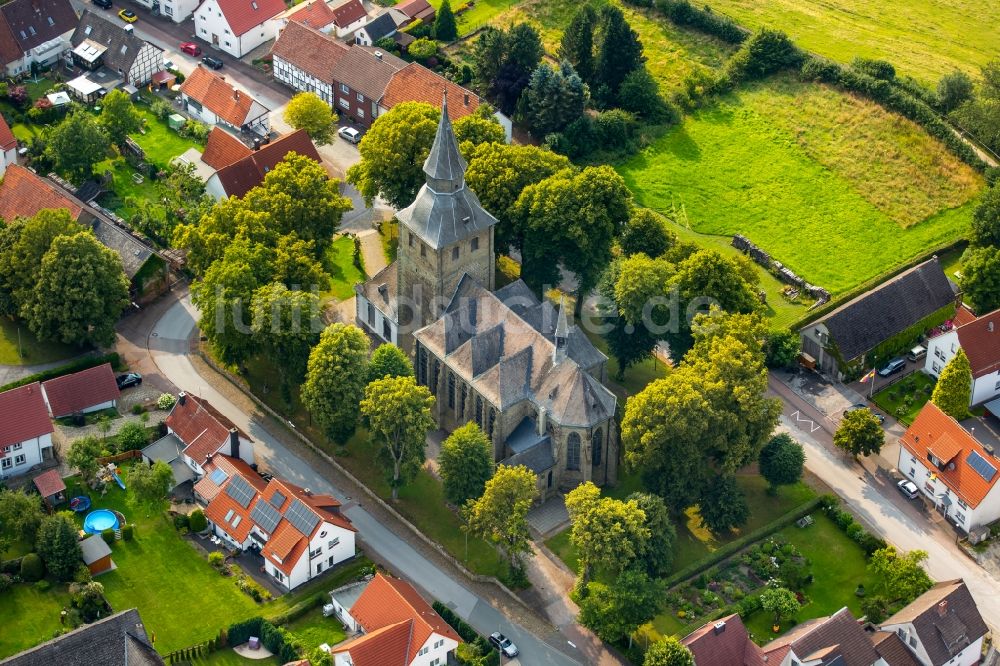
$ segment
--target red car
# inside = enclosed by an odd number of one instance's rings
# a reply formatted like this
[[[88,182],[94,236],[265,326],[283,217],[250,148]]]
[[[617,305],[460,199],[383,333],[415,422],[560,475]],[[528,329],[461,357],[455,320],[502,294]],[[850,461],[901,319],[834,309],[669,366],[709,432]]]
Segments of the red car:
[[[194,57],[200,56],[202,52],[201,48],[196,44],[192,42],[182,42],[179,46],[180,50],[184,53]]]

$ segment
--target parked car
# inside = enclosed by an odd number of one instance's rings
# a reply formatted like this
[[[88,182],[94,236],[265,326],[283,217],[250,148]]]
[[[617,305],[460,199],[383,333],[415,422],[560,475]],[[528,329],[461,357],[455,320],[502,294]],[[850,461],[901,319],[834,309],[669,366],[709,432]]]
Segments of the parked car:
[[[138,373],[126,373],[128,374],[123,374],[116,377],[116,383],[120,391],[130,387],[142,385],[142,376]]]
[[[119,19],[120,18],[127,23],[133,23],[137,21],[138,17],[136,13],[127,9],[123,9],[118,12]]]
[[[516,657],[519,653],[517,648],[509,639],[499,632],[494,632],[489,636],[489,641],[508,658]]]
[[[214,70],[217,70],[222,68],[224,64],[221,60],[215,57],[211,56],[206,56],[202,58],[202,63],[206,66]]]
[[[913,481],[906,479],[902,479],[897,483],[897,487],[903,495],[910,499],[914,499],[918,497],[919,491],[917,486]]]
[[[912,349],[907,356],[907,359],[911,361],[917,361],[926,357],[927,350],[924,346],[918,345]]]
[[[906,360],[901,357],[897,357],[888,362],[884,367],[878,370],[878,376],[887,377],[900,371],[906,366]]]
[[[862,409],[870,411],[878,421],[880,425],[884,424],[886,417],[863,403],[857,403],[844,410],[845,417],[848,413]]]
[[[96,6],[106,9],[112,9],[112,0],[92,0],[92,3]]]
[[[359,143],[362,137],[359,131],[350,127],[343,127],[338,130],[338,134],[340,137],[353,144]]]
[[[179,48],[182,52],[188,55],[195,57],[201,56],[202,52],[201,48],[193,42],[180,42]]]

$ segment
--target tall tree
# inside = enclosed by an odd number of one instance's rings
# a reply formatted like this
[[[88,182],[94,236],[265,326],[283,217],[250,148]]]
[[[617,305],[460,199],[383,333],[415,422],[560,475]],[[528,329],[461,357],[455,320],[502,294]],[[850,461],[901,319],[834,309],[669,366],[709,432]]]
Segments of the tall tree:
[[[303,92],[294,95],[287,105],[284,114],[285,122],[297,130],[305,130],[309,136],[315,143],[323,145],[331,142],[335,134],[335,118],[329,104],[324,101],[313,92]]]
[[[705,526],[715,534],[724,534],[744,525],[750,516],[750,509],[743,492],[732,475],[725,475],[715,478],[702,492],[699,503],[699,512]]]
[[[120,257],[112,250],[105,247],[88,231],[81,231],[75,235],[57,237],[43,258],[37,274],[37,284],[30,299],[21,309],[30,329],[40,338],[75,345],[112,345],[115,339],[114,327],[129,301],[129,281],[125,275]]]
[[[644,659],[643,666],[695,666],[693,655],[688,648],[681,643],[676,637],[668,636],[650,645]]]
[[[956,70],[942,76],[937,85],[937,91],[940,108],[943,112],[948,113],[954,110],[973,97],[973,81],[966,73],[959,70]]]
[[[473,113],[464,116],[454,121],[453,128],[460,151],[467,159],[474,154],[476,148],[482,144],[489,144],[493,143],[506,144],[506,132],[495,115],[492,106],[483,101]]]
[[[36,540],[36,551],[44,562],[48,572],[62,582],[71,580],[80,563],[81,554],[77,536],[77,527],[73,520],[72,515],[67,512],[60,512],[46,517],[41,521]]]
[[[563,33],[558,51],[559,58],[570,63],[584,82],[591,83],[594,71],[594,32],[598,16],[590,4],[581,6],[574,15],[569,25]]]
[[[603,93],[595,92],[600,102],[608,104],[617,99],[621,86],[628,74],[642,67],[645,60],[643,48],[637,32],[633,30],[626,20],[620,8],[613,5],[608,5],[601,9],[600,19],[601,25],[597,59],[593,84],[607,90]]]
[[[802,477],[805,455],[802,445],[795,441],[786,433],[780,433],[770,439],[761,451],[759,459],[759,466],[761,474],[769,483],[769,493],[774,494],[779,486],[797,483]]]
[[[29,544],[34,544],[36,533],[43,517],[41,498],[35,494],[28,494],[20,490],[0,489],[0,547],[5,552],[15,541],[23,541]]]
[[[521,570],[522,557],[530,552],[530,535],[527,514],[537,493],[535,474],[523,466],[511,467],[500,465],[491,479],[486,482],[482,496],[466,505],[466,518],[471,531],[494,542],[505,554],[512,568],[517,571]]]
[[[799,610],[800,604],[794,592],[785,588],[779,587],[768,587],[760,596],[761,609],[774,615],[774,624],[777,625],[785,618],[791,617]]]
[[[260,352],[275,363],[281,376],[282,385],[289,391],[291,382],[300,382],[304,377],[312,346],[318,341],[322,326],[319,299],[315,293],[290,290],[282,283],[272,283],[259,288],[254,292],[251,303],[251,317],[254,342]]]
[[[636,561],[643,564],[648,574],[654,578],[665,577],[671,570],[673,559],[673,547],[676,540],[676,531],[668,509],[663,499],[653,494],[636,492],[629,495],[627,501],[634,501],[645,516],[645,525],[650,537],[640,544]]]
[[[360,329],[352,325],[334,323],[324,330],[317,345],[312,350],[308,358],[306,379],[301,388],[300,395],[302,402],[329,438],[339,443],[345,443],[354,431],[359,413],[359,404],[365,393],[367,374],[368,339]]]
[[[653,618],[659,610],[665,588],[662,582],[651,578],[641,570],[630,569],[621,573],[611,585],[595,581],[588,584],[586,594],[579,601],[580,610],[578,621],[595,632],[601,639],[610,642],[617,642],[629,637],[641,626]]]
[[[973,245],[1000,247],[1000,180],[983,194],[979,204],[973,213],[972,231],[970,239]]]
[[[449,0],[443,0],[436,13],[433,29],[435,39],[445,42],[452,42],[458,37],[456,19]]]
[[[893,603],[907,604],[932,587],[933,583],[922,565],[928,558],[927,552],[922,550],[914,550],[904,553],[898,551],[892,545],[876,551],[870,557],[868,567],[876,577],[880,593]]]
[[[947,364],[941,373],[930,400],[947,414],[958,421],[968,417],[972,394],[972,384],[973,380],[970,363],[964,349],[960,347],[955,355]]]
[[[73,220],[67,209],[43,209],[30,218],[13,222],[6,227],[4,235],[4,243],[0,248],[0,274],[9,287],[12,298],[19,306],[29,301],[37,284],[38,271],[44,257],[57,237],[79,233],[82,227]]]
[[[658,258],[678,243],[678,236],[667,228],[664,220],[656,213],[648,208],[636,207],[624,227],[619,240],[622,251],[626,256],[643,253],[652,258]]]
[[[567,509],[571,506],[571,541],[579,553],[581,585],[586,585],[590,580],[594,567],[600,567],[619,573],[632,564],[644,549],[650,537],[649,529],[646,525],[646,517],[636,500],[623,501],[607,497],[603,498],[595,497],[596,486],[587,481],[566,495]]]
[[[85,111],[76,111],[67,116],[62,122],[48,131],[45,150],[45,155],[52,163],[57,173],[78,184],[92,177],[94,164],[105,159],[111,144],[107,134],[91,114]]]
[[[385,377],[370,383],[360,404],[361,412],[380,449],[379,459],[385,469],[392,488],[392,500],[397,499],[399,487],[414,477],[425,460],[426,434],[436,425],[431,412],[435,399],[426,387],[417,384],[412,376],[399,377]]]
[[[985,247],[970,247],[962,256],[962,270],[963,274],[962,287],[965,295],[980,313],[988,313],[1000,307],[1000,246],[989,246]]]
[[[390,343],[384,343],[374,350],[368,362],[368,383],[387,376],[399,377],[413,375],[413,368],[406,354],[398,347]]]
[[[543,50],[539,33],[527,23],[518,23],[508,29],[486,28],[473,45],[472,60],[476,77],[488,91],[490,97],[506,115],[512,115],[516,104],[528,82],[530,76],[541,61]]]
[[[453,505],[462,506],[469,500],[475,500],[482,496],[486,483],[493,475],[493,461],[492,444],[475,422],[471,422],[453,431],[443,443],[438,460],[440,475],[442,479],[445,497]]]
[[[628,73],[619,88],[617,105],[624,110],[629,111],[648,122],[662,122],[673,119],[675,112],[660,95],[659,85],[646,68],[642,66]]]
[[[130,503],[135,507],[146,511],[147,517],[165,501],[174,485],[173,469],[166,462],[159,460],[150,465],[138,463],[128,468],[126,475],[127,496]]]
[[[100,125],[104,130],[112,143],[120,148],[124,146],[129,135],[138,132],[143,123],[142,118],[136,109],[128,94],[121,90],[115,89],[105,95],[101,102],[102,108],[99,118]]]
[[[66,457],[66,463],[80,474],[84,482],[89,484],[95,479],[99,464],[97,460],[103,453],[103,447],[100,441],[94,436],[86,436],[73,441]]]
[[[866,456],[879,453],[885,441],[885,433],[875,415],[870,409],[859,409],[846,413],[843,417],[834,435],[834,444],[839,448],[855,456]]]
[[[551,133],[562,131],[571,123],[582,116],[588,96],[585,85],[568,62],[564,62],[556,69],[545,63],[540,64],[534,71],[518,105],[519,113],[527,124],[531,133],[537,138],[541,139]]]

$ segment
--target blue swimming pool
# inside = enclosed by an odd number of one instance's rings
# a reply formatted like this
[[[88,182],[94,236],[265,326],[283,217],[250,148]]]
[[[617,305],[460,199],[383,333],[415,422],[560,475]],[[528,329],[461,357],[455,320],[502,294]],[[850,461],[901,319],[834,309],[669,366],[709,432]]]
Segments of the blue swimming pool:
[[[118,518],[113,511],[105,509],[99,509],[89,513],[84,520],[84,531],[91,534],[101,533],[104,529],[116,529],[120,526]]]

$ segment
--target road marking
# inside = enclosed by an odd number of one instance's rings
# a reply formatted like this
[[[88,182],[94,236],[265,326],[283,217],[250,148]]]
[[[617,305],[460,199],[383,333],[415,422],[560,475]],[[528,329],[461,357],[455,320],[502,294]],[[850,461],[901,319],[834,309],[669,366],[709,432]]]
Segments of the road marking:
[[[795,419],[797,423],[809,423],[810,433],[812,433],[821,428],[821,426],[817,424],[811,419],[806,418],[802,416],[800,411],[796,410],[791,416]]]

